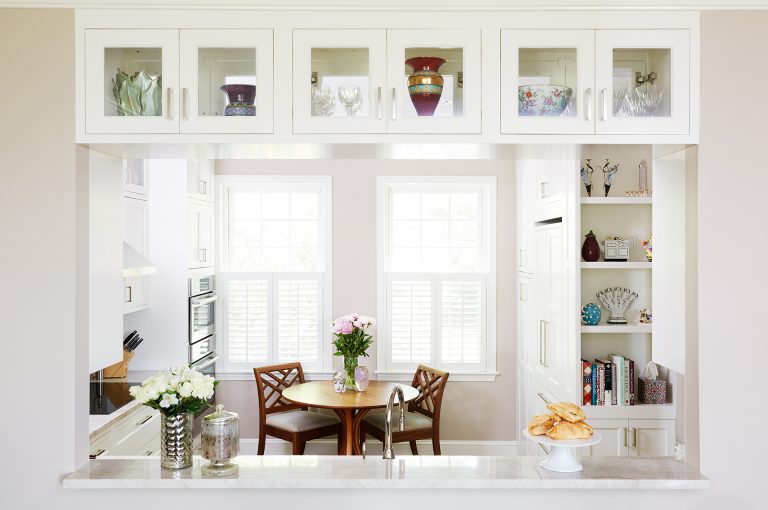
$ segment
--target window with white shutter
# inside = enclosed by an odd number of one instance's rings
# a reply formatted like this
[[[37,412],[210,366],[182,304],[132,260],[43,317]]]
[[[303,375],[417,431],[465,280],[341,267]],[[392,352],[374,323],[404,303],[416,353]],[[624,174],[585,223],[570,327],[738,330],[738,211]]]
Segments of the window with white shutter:
[[[495,177],[379,177],[378,182],[378,257],[379,277],[378,372],[385,377],[404,378],[421,362],[478,380],[486,380],[495,374]]]
[[[330,370],[330,335],[326,326],[330,321],[330,177],[235,177],[223,176],[218,179],[220,186],[219,205],[221,232],[220,244],[223,253],[218,279],[220,295],[220,346],[225,371],[248,371],[255,366],[301,360],[306,372]]]

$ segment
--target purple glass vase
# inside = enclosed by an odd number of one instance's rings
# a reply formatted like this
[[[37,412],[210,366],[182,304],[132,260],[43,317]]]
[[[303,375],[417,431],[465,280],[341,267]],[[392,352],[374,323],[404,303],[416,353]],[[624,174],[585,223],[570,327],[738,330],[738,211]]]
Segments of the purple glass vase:
[[[367,388],[370,380],[368,367],[364,366],[356,366],[354,372],[355,386],[358,392],[364,392]]]
[[[581,254],[584,261],[589,262],[595,262],[599,260],[600,256],[600,245],[591,229],[588,234],[585,235],[585,240],[582,247]]]

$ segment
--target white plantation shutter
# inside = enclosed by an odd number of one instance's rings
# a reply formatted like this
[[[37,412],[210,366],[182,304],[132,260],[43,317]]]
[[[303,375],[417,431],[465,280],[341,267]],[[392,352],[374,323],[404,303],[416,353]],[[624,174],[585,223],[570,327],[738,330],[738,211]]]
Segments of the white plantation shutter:
[[[228,340],[228,358],[230,362],[245,363],[266,363],[269,359],[269,336],[270,296],[269,281],[264,279],[256,280],[228,280],[223,298],[227,306],[226,323],[226,328]]]
[[[327,370],[331,368],[330,331],[326,325],[330,323],[330,209],[330,178],[301,176],[287,177],[234,177],[222,176],[219,180],[223,189],[218,202],[223,235],[220,245],[223,251],[221,268],[217,276],[220,292],[218,343],[224,371],[250,371],[253,367],[299,360],[307,371]]]
[[[440,318],[441,332],[439,345],[440,351],[440,362],[445,363],[479,364],[482,360],[484,329],[483,325],[484,311],[484,288],[482,280],[470,280],[466,281],[440,281]]]
[[[379,371],[385,374],[391,372],[408,373],[420,363],[426,363],[458,374],[495,374],[495,324],[488,322],[495,319],[495,178],[481,177],[436,178],[380,177],[378,181],[378,216],[379,281],[382,286],[379,329]]]
[[[278,356],[279,361],[284,362],[297,360],[303,363],[315,363],[319,361],[319,351],[318,338],[322,337],[321,330],[321,303],[320,282],[316,280],[282,279],[277,282],[276,295],[277,308]]]
[[[390,339],[391,358],[394,363],[414,363],[431,361],[432,341],[432,280],[402,280],[390,282]]]

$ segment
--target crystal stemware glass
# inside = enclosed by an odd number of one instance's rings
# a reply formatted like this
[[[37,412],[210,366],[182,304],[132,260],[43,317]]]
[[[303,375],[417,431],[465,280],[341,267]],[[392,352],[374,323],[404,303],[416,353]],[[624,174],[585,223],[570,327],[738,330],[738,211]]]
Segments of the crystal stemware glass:
[[[311,104],[312,116],[330,116],[334,114],[336,106],[336,99],[330,87],[326,86],[312,88]]]
[[[342,104],[346,110],[347,116],[355,116],[362,106],[363,100],[361,90],[359,86],[351,87],[340,86],[338,89],[338,97]]]

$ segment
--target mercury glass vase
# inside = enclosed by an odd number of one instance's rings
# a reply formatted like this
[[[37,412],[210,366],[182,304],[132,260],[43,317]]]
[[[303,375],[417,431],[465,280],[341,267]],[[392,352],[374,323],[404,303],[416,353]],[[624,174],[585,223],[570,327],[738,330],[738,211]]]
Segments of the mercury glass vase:
[[[161,413],[161,468],[174,470],[186,468],[192,466],[193,436],[192,430],[194,415],[190,411],[173,415],[168,415]]]

